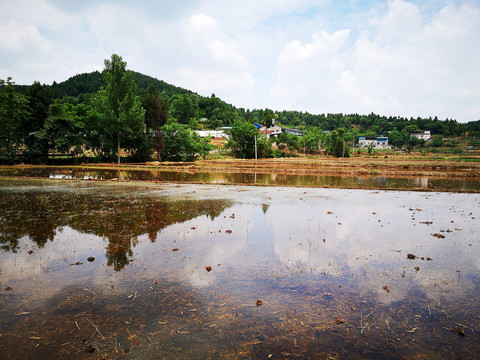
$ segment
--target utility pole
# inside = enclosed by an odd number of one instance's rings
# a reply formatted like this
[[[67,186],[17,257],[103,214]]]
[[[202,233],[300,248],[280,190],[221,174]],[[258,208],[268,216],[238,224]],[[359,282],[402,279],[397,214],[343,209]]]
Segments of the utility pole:
[[[304,144],[303,151],[304,159],[306,157],[305,152],[305,133],[303,136],[303,140]]]
[[[257,136],[255,136],[254,140],[255,138],[255,161],[257,161]]]

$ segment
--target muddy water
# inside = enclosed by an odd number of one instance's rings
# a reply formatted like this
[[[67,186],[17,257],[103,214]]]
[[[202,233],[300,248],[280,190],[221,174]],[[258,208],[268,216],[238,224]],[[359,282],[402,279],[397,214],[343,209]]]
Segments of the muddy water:
[[[53,182],[34,180],[2,180],[0,186],[0,359],[7,359],[311,359],[315,358],[354,359],[412,358],[437,359],[476,359],[480,353],[480,259],[479,236],[480,198],[479,194],[467,194],[297,188],[215,186],[211,185],[137,184],[90,182]]]
[[[46,167],[42,168],[6,168],[0,169],[0,176],[26,177],[58,179],[89,180],[110,180],[115,179],[127,181],[148,181],[194,183],[221,184],[237,184],[283,186],[297,186],[320,187],[378,189],[386,189],[405,190],[418,189],[440,191],[480,192],[480,181],[473,179],[432,178],[422,177],[408,178],[372,176],[347,176],[325,175],[274,174],[256,173],[185,172],[150,170],[123,170],[80,168],[65,168]]]

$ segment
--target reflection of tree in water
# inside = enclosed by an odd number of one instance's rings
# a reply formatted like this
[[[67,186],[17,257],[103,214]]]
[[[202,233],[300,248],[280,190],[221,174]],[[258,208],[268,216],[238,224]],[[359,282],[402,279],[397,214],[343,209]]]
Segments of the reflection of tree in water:
[[[68,192],[48,193],[41,191],[22,193],[2,193],[0,197],[0,220],[2,227],[0,231],[0,243],[4,250],[16,251],[18,247],[18,240],[22,237],[28,235],[40,248],[49,240],[53,240],[56,234],[55,229],[64,226],[68,226],[80,232],[93,234],[108,239],[106,254],[108,265],[113,266],[115,270],[121,270],[127,265],[132,254],[132,248],[137,244],[138,236],[146,233],[152,242],[156,241],[159,231],[169,225],[184,222],[203,215],[207,215],[213,219],[232,203],[222,200],[202,200],[170,201],[143,197],[139,198],[131,194],[126,197],[116,197],[112,195],[81,195]]]
[[[0,222],[1,226],[0,235],[0,244],[2,244],[2,249],[7,250],[16,251],[18,247],[18,240],[27,234],[41,249],[48,240],[53,240],[56,234],[55,230],[59,225],[59,217],[64,209],[59,208],[55,203],[55,196],[49,193],[44,193],[34,196],[28,193],[2,193],[0,197]],[[52,211],[55,207],[56,211]]]

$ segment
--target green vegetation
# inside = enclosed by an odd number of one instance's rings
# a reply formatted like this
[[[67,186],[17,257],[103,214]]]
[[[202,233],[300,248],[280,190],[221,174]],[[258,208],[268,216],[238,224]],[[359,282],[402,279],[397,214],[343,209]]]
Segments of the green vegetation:
[[[11,77],[0,81],[0,163],[48,163],[54,155],[69,156],[76,160],[94,156],[96,161],[120,161],[122,157],[128,161],[167,160],[191,160],[206,153],[209,148],[192,130],[215,129],[219,127],[232,127],[226,149],[236,158],[253,158],[255,154],[255,137],[257,141],[257,154],[259,158],[296,156],[300,153],[311,154],[324,154],[336,157],[349,157],[353,146],[356,154],[361,152],[356,146],[359,136],[388,136],[390,145],[409,152],[419,148],[424,156],[427,152],[457,154],[478,150],[480,143],[480,120],[464,124],[452,119],[387,117],[374,114],[310,114],[306,112],[235,108],[214,95],[206,97],[136,72],[126,70],[126,63],[115,53],[105,64],[105,71],[76,75],[63,82],[45,86],[35,81],[31,86],[13,84]],[[276,125],[304,130],[305,134],[302,139],[290,134],[283,134],[277,139],[267,139],[259,133],[254,123],[270,127],[274,118]],[[411,132],[430,130],[433,138],[429,143],[411,136]],[[361,153],[375,155],[376,149],[364,149]]]

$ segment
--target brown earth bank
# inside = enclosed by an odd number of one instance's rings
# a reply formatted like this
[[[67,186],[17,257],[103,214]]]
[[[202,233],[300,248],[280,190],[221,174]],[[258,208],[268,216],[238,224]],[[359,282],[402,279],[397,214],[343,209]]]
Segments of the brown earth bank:
[[[193,162],[153,162],[130,164],[94,164],[82,165],[82,167],[103,168],[101,167],[128,169],[132,170],[139,169],[151,169],[171,171],[190,172],[262,173],[315,174],[354,176],[377,175],[393,177],[410,177],[414,176],[431,177],[439,177],[480,179],[480,157],[431,158],[419,156],[399,155],[386,155],[388,156],[370,157],[335,158],[330,157],[261,159],[257,160],[236,159],[200,160]]]
[[[120,164],[112,163],[86,164],[75,166],[64,166],[70,168],[86,168],[97,169],[101,168],[131,170],[150,170],[186,172],[235,173],[279,174],[357,176],[411,177],[448,178],[480,180],[480,157],[473,157],[459,156],[447,158],[439,158],[410,155],[398,155],[397,154],[373,157],[359,156],[348,158],[317,157],[297,158],[282,158],[253,160],[225,158],[221,159],[200,160],[193,162],[160,162],[156,161],[143,163],[124,163]],[[41,168],[46,166],[18,165],[16,166],[1,166],[0,168]],[[63,166],[52,166],[58,168]]]

